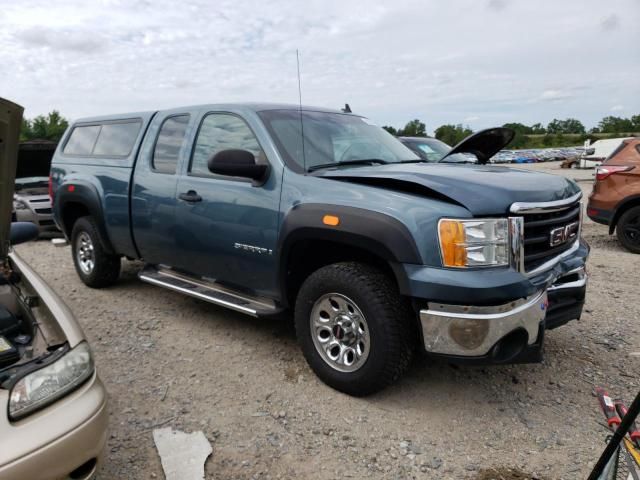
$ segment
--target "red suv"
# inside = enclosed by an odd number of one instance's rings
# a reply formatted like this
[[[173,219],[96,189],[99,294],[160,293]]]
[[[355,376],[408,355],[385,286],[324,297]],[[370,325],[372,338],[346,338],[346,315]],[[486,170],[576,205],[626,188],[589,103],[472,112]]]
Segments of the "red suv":
[[[631,252],[640,254],[640,138],[626,139],[619,146],[596,170],[596,178],[587,206],[587,215],[596,222],[608,225],[610,234],[616,231],[620,243]]]

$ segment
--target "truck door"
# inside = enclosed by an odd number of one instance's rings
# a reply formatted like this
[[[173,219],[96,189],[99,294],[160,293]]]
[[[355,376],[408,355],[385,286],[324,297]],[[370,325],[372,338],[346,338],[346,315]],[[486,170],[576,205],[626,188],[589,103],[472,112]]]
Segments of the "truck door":
[[[200,122],[189,161],[178,181],[177,227],[179,231],[176,257],[179,261],[175,266],[197,275],[209,277],[217,281],[246,288],[260,294],[274,293],[275,285],[277,232],[280,195],[280,182],[273,168],[267,181],[262,186],[254,186],[249,179],[216,175],[208,171],[207,162],[218,151],[229,149],[241,149],[250,151],[259,162],[268,162],[265,152],[253,131],[244,119],[235,114],[223,112],[211,112],[205,114]]]
[[[178,178],[178,168],[184,156],[188,156],[187,147],[187,136],[190,125],[196,119],[188,112],[162,112],[157,114],[150,127],[135,168],[131,198],[131,215],[134,240],[139,253],[146,262],[153,264],[171,264],[175,255],[175,246],[179,235],[176,229],[176,190]]]

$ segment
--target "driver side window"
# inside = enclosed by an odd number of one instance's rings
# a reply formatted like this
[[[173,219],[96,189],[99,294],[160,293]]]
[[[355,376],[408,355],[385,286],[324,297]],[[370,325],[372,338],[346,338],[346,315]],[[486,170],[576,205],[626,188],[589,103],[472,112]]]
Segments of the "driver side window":
[[[240,149],[250,151],[259,163],[265,158],[263,151],[260,146],[257,139],[247,124],[240,117],[231,114],[213,113],[205,116],[203,120],[195,143],[189,171],[190,175],[203,176],[216,176],[208,170],[208,160],[220,151],[230,149]]]

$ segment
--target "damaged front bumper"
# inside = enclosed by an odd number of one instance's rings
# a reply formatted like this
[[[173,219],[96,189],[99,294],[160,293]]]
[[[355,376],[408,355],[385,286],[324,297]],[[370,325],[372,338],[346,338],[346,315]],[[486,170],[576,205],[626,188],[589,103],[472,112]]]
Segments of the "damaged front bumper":
[[[522,299],[494,306],[456,305],[429,302],[426,308],[420,310],[419,315],[426,352],[436,356],[445,356],[450,360],[468,363],[527,363],[541,361],[545,329],[555,328],[573,319],[580,317],[584,302],[587,279],[585,268],[583,266],[567,272],[561,276],[550,286]]]
[[[465,356],[483,356],[488,354],[491,349],[513,337],[515,343],[531,345],[537,340],[540,325],[544,320],[548,303],[546,291],[541,291],[527,298],[497,306],[480,306],[452,305],[429,303],[428,308],[420,311],[420,320],[423,332],[425,350],[430,353]]]
[[[525,363],[542,361],[545,331],[558,327],[581,317],[587,284],[586,262],[589,252],[589,245],[581,239],[571,251],[560,257],[547,270],[528,276],[512,269],[495,270],[481,269],[470,271],[456,271],[404,265],[408,280],[403,292],[412,298],[419,322],[421,336],[425,351],[431,356],[442,357],[450,362],[476,364]]]

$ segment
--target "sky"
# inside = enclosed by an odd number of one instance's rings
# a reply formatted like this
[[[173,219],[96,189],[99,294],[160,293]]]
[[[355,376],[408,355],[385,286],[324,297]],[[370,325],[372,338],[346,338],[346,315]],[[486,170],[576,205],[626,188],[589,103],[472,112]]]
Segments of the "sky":
[[[626,117],[640,113],[640,0],[328,0],[270,0],[266,1],[188,0],[129,1],[119,0],[0,0],[0,95],[24,105],[28,118],[57,109],[67,118],[160,109],[193,104],[252,101],[298,103],[296,49],[299,53],[303,104],[338,108],[349,102],[351,109],[381,125],[401,126],[415,117],[426,123],[428,133],[444,123],[465,124],[475,130],[511,122],[546,124],[554,118],[579,118],[589,129],[607,114]]]

